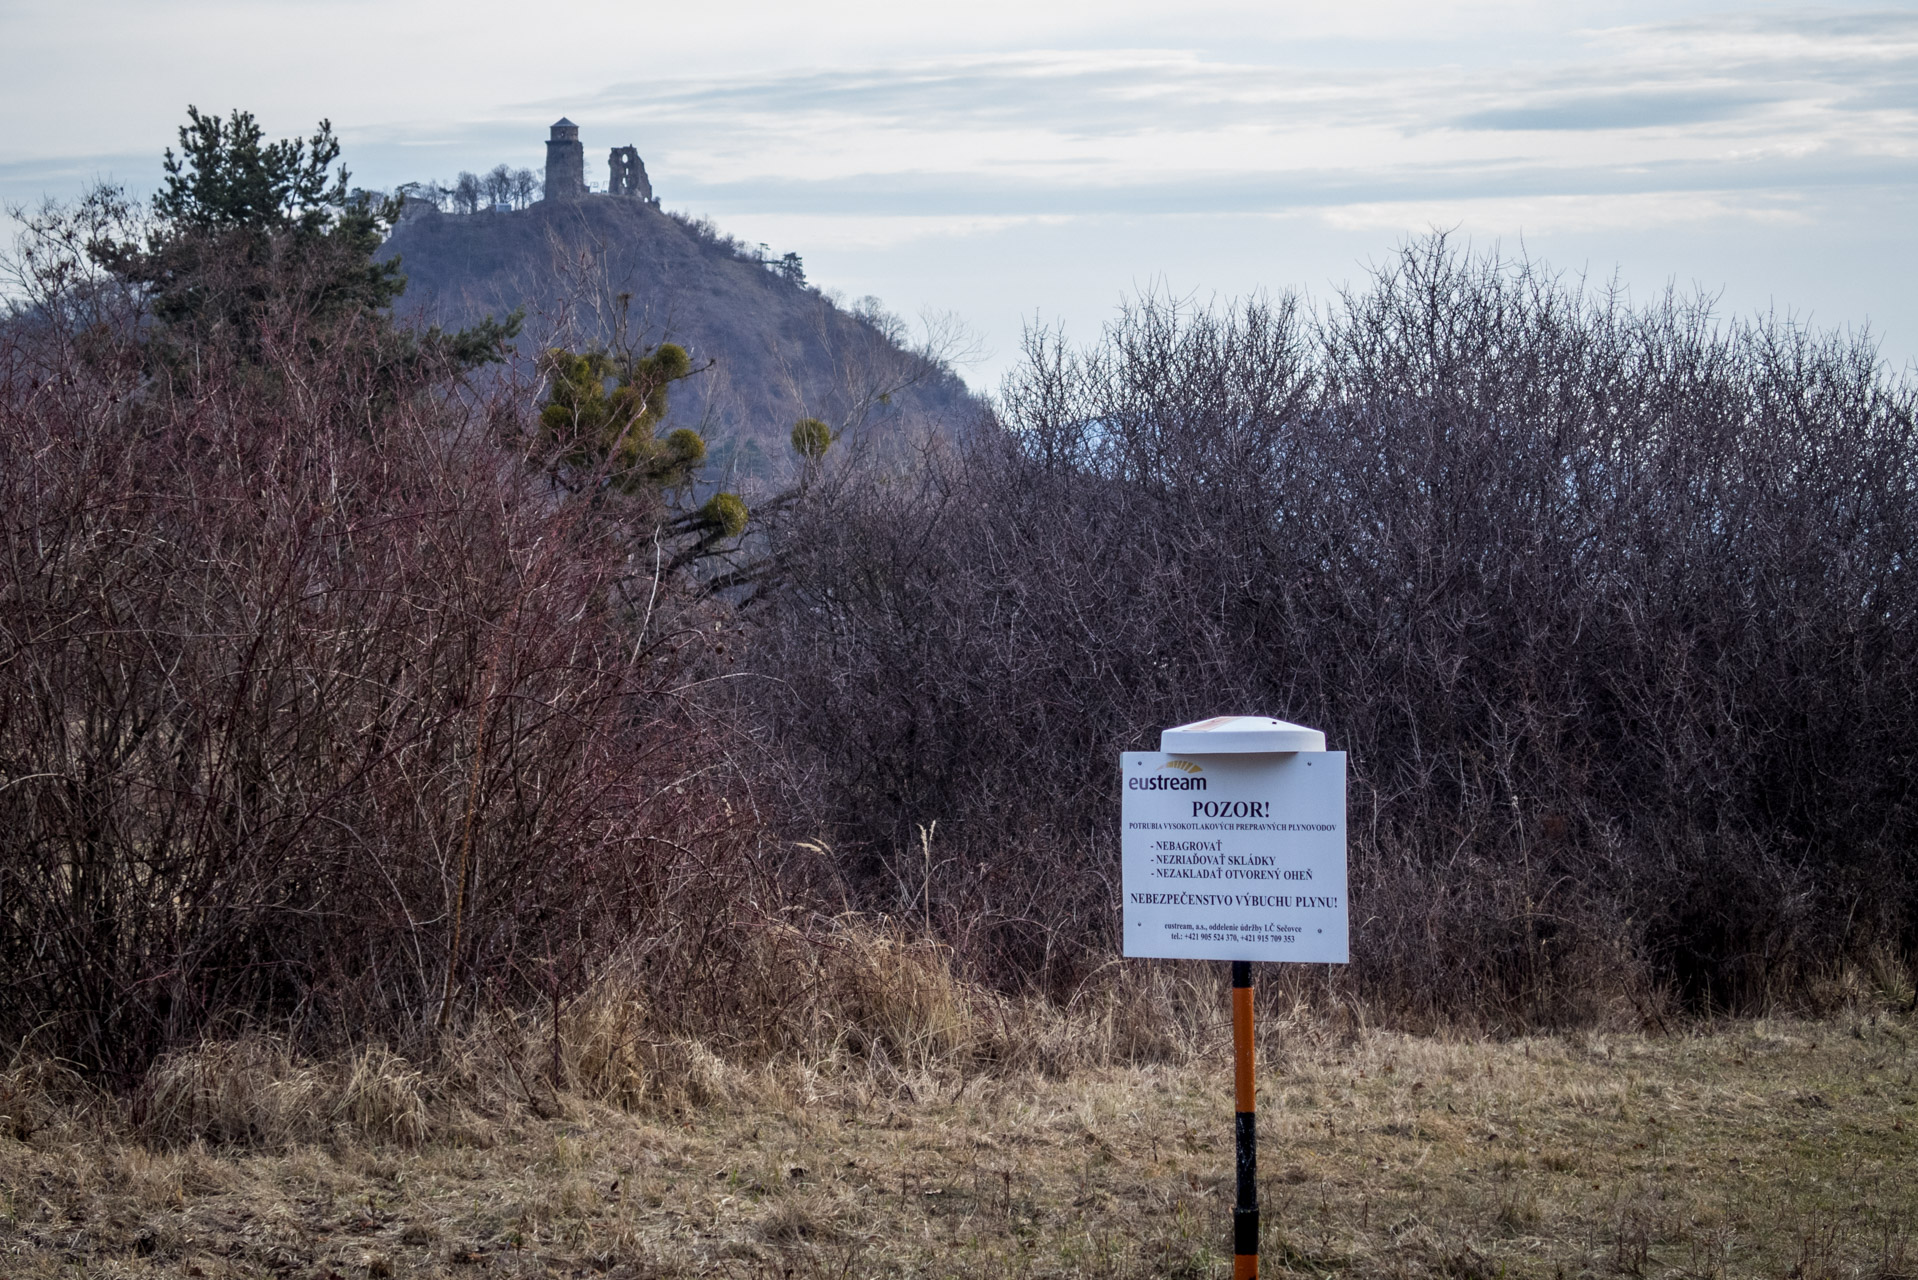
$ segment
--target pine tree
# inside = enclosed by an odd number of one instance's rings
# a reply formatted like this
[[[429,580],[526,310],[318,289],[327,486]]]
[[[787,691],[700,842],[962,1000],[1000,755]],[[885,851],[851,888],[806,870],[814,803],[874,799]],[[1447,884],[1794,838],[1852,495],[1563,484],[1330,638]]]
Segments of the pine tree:
[[[316,349],[342,341],[372,345],[376,364],[408,363],[432,356],[465,367],[497,359],[520,325],[517,313],[454,334],[402,332],[391,323],[391,307],[406,285],[398,259],[379,261],[374,256],[399,211],[399,201],[352,193],[331,123],[323,119],[311,137],[269,141],[251,113],[236,109],[226,119],[188,107],[188,122],[178,129],[179,152],[165,151],[163,187],[153,201],[156,224],[143,240],[103,240],[93,246],[94,257],[114,275],[145,290],[159,329],[155,353],[176,361],[218,350],[249,364],[262,361],[261,335],[269,325],[301,332]]]

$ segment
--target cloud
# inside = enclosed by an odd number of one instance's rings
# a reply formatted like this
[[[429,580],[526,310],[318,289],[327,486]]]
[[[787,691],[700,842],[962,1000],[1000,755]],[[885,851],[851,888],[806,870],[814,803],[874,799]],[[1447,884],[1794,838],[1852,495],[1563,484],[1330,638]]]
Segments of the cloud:
[[[1696,210],[1698,193],[1744,193],[1724,209],[1788,209],[1795,195],[1830,188],[1884,189],[1918,184],[1918,16],[1910,13],[1720,18],[1586,29],[1492,62],[1460,62],[1456,45],[1435,54],[1409,44],[1280,49],[1077,48],[891,58],[859,64],[652,77],[473,113],[463,125],[390,123],[344,130],[357,181],[386,186],[505,163],[539,167],[546,124],[563,113],[581,122],[597,176],[603,147],[637,143],[667,204],[725,217],[749,213],[808,219],[823,237],[832,217],[860,223],[847,242],[905,235],[910,227],[985,227],[1022,219],[1351,210],[1363,221],[1395,202],[1417,212],[1599,197],[1589,216],[1639,226],[1653,209]],[[34,181],[60,187],[82,170],[157,182],[157,157],[110,157],[0,167],[0,191],[18,196]]]
[[[1247,61],[1191,49],[1118,49],[976,54],[858,66],[616,85],[589,99],[539,104],[638,142],[667,199],[803,213],[988,216],[1165,210],[1253,210],[1391,201],[1628,191],[1676,191],[1912,182],[1907,157],[1918,155],[1918,120],[1910,86],[1918,81],[1918,16],[1893,14],[1665,23],[1582,31],[1562,47],[1487,69],[1453,62]]]
[[[1738,89],[1723,91],[1663,91],[1586,94],[1478,111],[1454,119],[1454,128],[1510,131],[1644,129],[1727,120],[1756,106],[1780,101],[1780,93]]]
[[[1847,21],[1789,19],[1670,23],[1587,30],[1549,56],[1499,66],[1250,62],[1193,50],[1119,49],[982,54],[712,79],[658,80],[615,86],[589,100],[546,103],[621,141],[637,140],[667,202],[723,214],[734,210],[812,218],[961,219],[1258,213],[1337,208],[1371,211],[1396,202],[1418,210],[1608,196],[1580,217],[1634,226],[1721,209],[1726,217],[1785,216],[1795,197],[1817,189],[1908,187],[1918,183],[1918,112],[1908,105],[1918,74],[1918,17],[1862,15]],[[1569,211],[1539,204],[1541,215],[1563,223]]]
[[[1751,200],[1746,192],[1690,191],[1562,196],[1472,198],[1446,201],[1407,200],[1328,206],[1319,215],[1325,225],[1342,230],[1380,229],[1418,234],[1435,227],[1534,235],[1554,235],[1605,230],[1635,231],[1743,223],[1806,226],[1814,220],[1802,206]]]
[[[821,121],[839,121],[861,130],[937,128],[1035,130],[1066,138],[1116,138],[1151,130],[1205,128],[1219,123],[1221,110],[1234,117],[1277,107],[1303,108],[1314,89],[1338,91],[1338,78],[1297,69],[1276,77],[1270,67],[1216,62],[1179,50],[1114,50],[1091,52],[1048,52],[926,60],[898,65],[789,73],[727,81],[663,82],[613,86],[592,97],[591,106],[618,115],[642,114],[650,122],[698,125],[703,121],[753,122],[786,131]]]
[[[673,192],[676,202],[698,208],[751,208],[756,211],[820,216],[881,217],[948,216],[974,219],[1124,215],[1263,213],[1381,203],[1680,195],[1716,193],[1752,207],[1788,204],[1806,192],[1834,189],[1918,188],[1918,160],[1826,153],[1809,156],[1762,156],[1630,166],[1524,163],[1398,165],[1383,171],[1319,168],[1260,173],[1192,173],[1119,182],[928,172],[851,174],[822,181],[771,177],[716,183],[683,182]]]

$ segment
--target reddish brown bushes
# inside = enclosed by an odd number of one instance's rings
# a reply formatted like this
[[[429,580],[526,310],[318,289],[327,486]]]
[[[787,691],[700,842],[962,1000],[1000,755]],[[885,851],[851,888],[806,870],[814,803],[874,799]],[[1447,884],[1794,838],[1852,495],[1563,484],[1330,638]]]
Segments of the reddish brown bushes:
[[[296,307],[265,308],[239,353],[205,336],[156,363],[132,295],[101,286],[81,315],[70,287],[55,306],[17,315],[0,336],[0,966],[8,975],[0,1033],[129,1076],[166,1047],[247,1023],[287,1028],[306,1039],[402,1037],[479,1003],[550,996],[618,949],[639,969],[692,965],[744,874],[743,838],[712,786],[704,734],[670,692],[691,670],[693,620],[670,592],[655,596],[618,513],[562,501],[480,435],[513,401],[473,404],[429,357],[396,366],[376,316],[314,330]]]
[[[243,334],[212,323],[154,342],[137,293],[68,273],[0,329],[0,967],[0,1033],[130,1080],[166,1050],[245,1028],[292,1047],[419,1036],[482,1005],[581,1019],[613,959],[622,993],[603,1057],[639,1063],[641,1037],[843,1038],[894,1055],[950,1021],[944,986],[890,988],[902,955],[751,918],[802,881],[828,901],[930,922],[975,975],[1068,991],[1109,959],[1117,913],[1115,757],[1183,719],[1253,708],[1316,723],[1352,755],[1356,990],[1395,1016],[1541,1024],[1798,997],[1841,958],[1883,967],[1918,942],[1911,763],[1918,755],[1913,391],[1880,375],[1866,349],[1775,327],[1725,328],[1674,302],[1638,311],[1431,244],[1320,322],[1287,303],[1220,315],[1143,305],[1084,357],[1041,343],[1004,393],[1001,420],[959,446],[810,467],[741,581],[760,593],[740,680],[699,684],[724,603],[655,577],[659,505],[551,480],[494,444],[531,438],[532,394],[504,377],[483,397],[455,377],[446,353],[300,288],[250,290]],[[759,823],[816,841],[778,885],[752,878]],[[737,713],[765,730],[746,771],[725,736]]]
[[[1108,953],[1116,920],[1116,753],[1155,746],[1159,727],[1220,712],[1262,711],[1321,725],[1352,757],[1356,983],[1383,1009],[1534,1024],[1643,1010],[1674,992],[1705,1006],[1749,1007],[1796,994],[1839,958],[1918,943],[1913,760],[1918,757],[1918,531],[1913,388],[1882,376],[1868,347],[1775,324],[1727,325],[1673,299],[1637,310],[1508,263],[1465,259],[1439,241],[1418,246],[1322,321],[1288,301],[1217,314],[1148,301],[1081,356],[1042,340],[1004,391],[1000,428],[905,475],[845,475],[782,533],[793,577],[764,633],[783,684],[754,685],[795,763],[809,830],[828,831],[865,900],[899,909],[929,897],[942,928],[984,972],[1065,982]],[[924,857],[916,829],[937,819],[936,849]]]

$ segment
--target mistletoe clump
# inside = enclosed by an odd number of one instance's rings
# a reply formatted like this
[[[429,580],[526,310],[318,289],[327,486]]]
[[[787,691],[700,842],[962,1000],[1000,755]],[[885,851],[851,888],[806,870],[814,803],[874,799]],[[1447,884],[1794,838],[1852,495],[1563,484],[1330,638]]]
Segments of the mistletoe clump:
[[[683,347],[667,342],[644,356],[622,358],[602,350],[579,352],[550,349],[545,362],[551,390],[539,417],[542,430],[570,471],[602,477],[605,484],[629,494],[677,489],[687,484],[706,456],[706,445],[699,433],[680,427],[659,438],[655,431],[667,412],[669,386],[693,372],[690,357]]]

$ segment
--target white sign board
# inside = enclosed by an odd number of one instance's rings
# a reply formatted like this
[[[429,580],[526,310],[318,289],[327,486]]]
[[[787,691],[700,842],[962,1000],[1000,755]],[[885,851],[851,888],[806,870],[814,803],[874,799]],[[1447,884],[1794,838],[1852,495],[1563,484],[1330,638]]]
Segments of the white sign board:
[[[1349,935],[1346,846],[1345,753],[1296,748],[1281,752],[1226,746],[1231,754],[1144,752],[1122,754],[1123,952],[1125,956],[1326,963],[1347,963]],[[1198,739],[1169,729],[1164,738],[1179,743]]]

